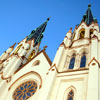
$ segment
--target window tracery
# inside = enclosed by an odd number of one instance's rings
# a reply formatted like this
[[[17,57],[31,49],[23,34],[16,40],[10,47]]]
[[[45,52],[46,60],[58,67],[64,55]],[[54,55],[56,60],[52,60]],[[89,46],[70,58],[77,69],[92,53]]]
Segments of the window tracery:
[[[18,88],[14,91],[13,98],[15,100],[26,100],[32,96],[33,95],[34,95],[37,89],[37,83],[34,81],[28,81],[24,83],[17,87]]]
[[[72,89],[68,94],[68,96],[67,100],[74,100],[74,93]]]

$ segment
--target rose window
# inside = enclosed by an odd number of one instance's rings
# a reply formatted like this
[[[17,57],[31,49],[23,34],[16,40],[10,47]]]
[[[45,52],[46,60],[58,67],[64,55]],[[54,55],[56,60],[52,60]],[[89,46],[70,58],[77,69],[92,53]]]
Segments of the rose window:
[[[15,100],[26,100],[32,96],[33,95],[34,95],[37,89],[37,83],[33,81],[28,81],[24,83],[17,87],[18,88],[14,91],[13,98]]]

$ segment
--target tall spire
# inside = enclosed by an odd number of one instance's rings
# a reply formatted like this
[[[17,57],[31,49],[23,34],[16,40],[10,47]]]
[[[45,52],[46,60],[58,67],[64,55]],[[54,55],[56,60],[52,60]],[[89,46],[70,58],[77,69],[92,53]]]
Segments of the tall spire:
[[[27,41],[33,39],[34,39],[34,43],[36,43],[33,45],[36,45],[42,40],[43,36],[43,34],[47,25],[47,23],[49,20],[49,18],[47,18],[47,20],[41,25],[31,32],[31,34],[27,37]]]
[[[83,16],[82,21],[83,21],[88,25],[89,25],[93,22],[96,22],[97,24],[97,19],[93,17],[91,9],[91,5],[89,3],[88,8],[86,12]]]

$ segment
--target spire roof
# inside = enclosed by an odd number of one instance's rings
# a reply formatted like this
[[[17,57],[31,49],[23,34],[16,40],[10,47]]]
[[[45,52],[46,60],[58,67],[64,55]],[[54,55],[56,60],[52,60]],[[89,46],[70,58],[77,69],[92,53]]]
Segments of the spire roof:
[[[33,45],[36,45],[41,42],[42,38],[43,38],[43,34],[47,25],[47,23],[49,20],[49,18],[47,18],[47,20],[41,25],[34,30],[32,30],[31,34],[27,37],[27,41],[33,39],[34,39],[34,43],[36,43]]]
[[[93,17],[91,9],[91,5],[89,3],[88,8],[85,14],[83,15],[82,22],[84,21],[87,25],[89,25],[93,22],[96,22],[97,24],[97,19]]]

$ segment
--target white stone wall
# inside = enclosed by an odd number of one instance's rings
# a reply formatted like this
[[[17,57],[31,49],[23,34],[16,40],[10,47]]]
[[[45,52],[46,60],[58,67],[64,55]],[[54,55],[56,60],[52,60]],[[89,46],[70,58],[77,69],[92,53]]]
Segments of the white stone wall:
[[[71,72],[61,73],[56,76],[56,80],[54,86],[53,84],[53,88],[51,92],[50,99],[48,100],[67,100],[67,97],[69,91],[70,93],[69,89],[75,90],[74,91],[74,95],[75,93],[74,100],[86,100],[87,94],[87,84],[88,80],[87,82],[88,76],[88,70],[84,71],[79,71]]]
[[[45,79],[47,75],[46,72],[47,74],[49,67],[50,69],[50,65],[45,57],[43,53],[42,53],[39,55],[25,66],[23,67],[25,68],[23,68],[15,74],[13,76],[11,80],[11,83],[10,81],[7,85],[6,83],[6,88],[4,93],[2,94],[6,94],[1,96],[2,99],[0,100],[13,100],[13,97],[12,97],[15,90],[18,86],[25,82],[33,80],[34,81],[37,83],[38,87],[36,93],[28,100],[33,100],[33,99],[37,100],[40,94],[41,94],[40,92],[42,88],[45,81]],[[34,64],[35,60],[36,61],[39,60],[40,62],[40,64],[36,66]]]
[[[75,36],[71,43],[71,46],[70,44],[68,48],[65,43],[68,41],[66,37],[64,40],[65,41],[66,39],[66,42],[64,42],[65,44],[61,44],[58,50],[53,63],[54,65],[55,63],[58,71],[56,75],[52,77],[55,79],[53,80],[55,80],[49,96],[48,99],[44,99],[47,100],[67,100],[68,95],[68,91],[69,91],[71,87],[75,93],[74,100],[92,100],[92,98],[94,98],[93,100],[99,100],[99,93],[100,85],[97,84],[100,84],[98,80],[100,79],[98,71],[99,65],[98,65],[100,57],[99,56],[100,52],[99,39],[99,28],[96,23],[95,25],[94,23],[89,26],[88,26],[83,22],[76,30],[74,34],[75,34]],[[80,64],[82,55],[85,51],[86,55],[86,65],[84,68],[80,68]],[[75,52],[75,62],[74,67],[73,69],[69,69],[69,65],[71,58],[71,57]],[[79,39],[79,35],[80,36],[79,32],[83,27],[85,30],[85,35],[83,39]],[[90,35],[90,29],[92,29],[94,30],[91,38]],[[90,65],[93,64],[93,65],[90,69]],[[95,65],[94,63],[95,61]]]
[[[16,70],[22,59],[20,58],[16,58],[16,56],[13,57],[13,56],[9,58],[9,63],[11,60],[10,66],[5,68],[5,74],[3,74],[7,77],[10,75],[12,75],[11,80],[11,81],[7,83],[6,80],[0,80],[0,85],[2,86],[0,92],[0,99],[3,100],[13,100],[12,96],[16,88],[21,84],[27,81],[28,81],[32,80],[36,82],[38,86],[36,93],[31,97],[30,96],[29,100],[67,100],[69,91],[72,89],[74,93],[74,100],[93,100],[98,100],[100,99],[99,95],[100,87],[99,83],[100,77],[99,78],[100,68],[100,56],[99,58],[100,50],[100,34],[98,25],[92,24],[88,26],[83,22],[76,30],[74,34],[75,34],[75,38],[71,38],[73,37],[71,33],[68,34],[63,43],[62,43],[57,51],[55,58],[51,66],[50,65],[47,59],[45,54],[42,52],[37,56],[30,62],[27,64],[15,74],[12,74]],[[33,49],[37,50],[38,47],[34,48],[31,48],[28,53],[28,54],[25,53],[29,46],[27,43],[22,42],[24,47],[24,51],[22,46],[18,53],[21,56],[25,54],[26,59],[27,58]],[[80,68],[80,66],[81,58],[84,52],[86,53],[86,65],[84,68]],[[74,67],[73,69],[69,69],[69,65],[71,58],[74,53],[75,55],[75,62]],[[79,32],[83,27],[85,30],[85,35],[83,39],[79,39],[80,35]],[[93,29],[94,31],[91,38],[90,37],[90,29]],[[37,60],[40,62],[39,65],[34,65]],[[16,60],[17,61],[13,62],[12,62],[15,58]],[[5,66],[8,66],[6,61]],[[1,95],[3,90],[3,95]],[[30,45],[32,46],[33,43]],[[9,72],[6,71],[9,70]]]

